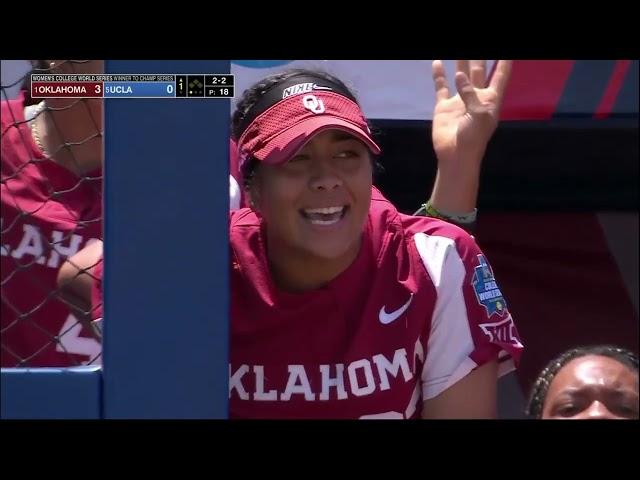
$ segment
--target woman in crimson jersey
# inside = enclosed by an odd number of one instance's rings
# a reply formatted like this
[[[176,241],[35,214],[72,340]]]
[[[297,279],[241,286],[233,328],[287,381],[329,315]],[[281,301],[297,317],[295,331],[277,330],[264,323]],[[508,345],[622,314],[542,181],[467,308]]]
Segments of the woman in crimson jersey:
[[[371,184],[375,157],[381,153],[354,96],[340,80],[323,72],[296,70],[268,77],[243,93],[232,118],[232,133],[238,144],[239,165],[248,206],[230,214],[231,274],[231,339],[229,377],[230,414],[232,418],[493,418],[496,414],[496,388],[498,375],[509,370],[522,351],[517,331],[488,261],[471,236],[462,229],[438,219],[400,214]],[[440,170],[426,213],[440,217],[442,212],[464,212],[475,205],[479,168],[484,151],[497,123],[502,95],[509,76],[510,62],[500,61],[488,87],[485,83],[484,62],[459,61],[455,80],[458,94],[451,97],[441,61],[432,64],[437,97],[432,134]]]
[[[453,225],[429,218],[401,215],[372,185],[373,159],[380,151],[352,94],[338,79],[318,72],[294,71],[267,78],[243,94],[233,118],[233,133],[238,145],[239,179],[244,187],[242,203],[251,206],[231,214],[231,356],[229,370],[230,411],[233,418],[484,418],[494,416],[497,374],[508,371],[523,350],[512,319],[488,262],[471,237]],[[500,61],[488,87],[485,83],[484,61],[458,61],[456,81],[459,94],[451,97],[442,65],[438,60],[432,65],[437,99],[432,132],[439,173],[425,213],[468,225],[473,221],[481,159],[497,123],[501,102],[511,63]]]
[[[1,297],[2,336],[1,367],[62,367],[99,362],[101,349],[99,342],[82,312],[69,307],[56,289],[56,276],[65,259],[102,237],[101,217],[102,143],[102,100],[54,98],[38,103],[29,100],[26,91],[18,98],[1,102],[1,233]],[[66,74],[78,73],[95,74],[104,72],[104,61],[70,60],[37,60],[43,72]]]

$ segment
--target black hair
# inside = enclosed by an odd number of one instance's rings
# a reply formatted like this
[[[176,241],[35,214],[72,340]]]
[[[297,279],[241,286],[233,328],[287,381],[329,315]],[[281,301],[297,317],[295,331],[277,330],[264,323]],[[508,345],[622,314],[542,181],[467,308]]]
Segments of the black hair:
[[[630,351],[619,347],[608,345],[598,345],[594,346],[588,346],[571,349],[563,353],[548,363],[539,375],[534,383],[525,412],[530,418],[541,419],[543,407],[550,386],[554,378],[563,367],[571,361],[578,358],[590,355],[602,356],[612,358],[637,373],[638,371],[638,356]]]
[[[353,101],[359,104],[353,92],[338,78],[324,71],[297,68],[274,74],[266,77],[245,90],[236,105],[231,121],[231,132],[233,140],[238,141],[247,127],[254,108],[262,98],[276,86],[294,76],[310,76],[323,79],[335,84]],[[260,161],[250,156],[243,164],[240,172],[245,190],[249,188],[253,177]],[[372,164],[375,177],[382,169],[377,159],[372,156]],[[369,125],[373,135],[374,129]]]

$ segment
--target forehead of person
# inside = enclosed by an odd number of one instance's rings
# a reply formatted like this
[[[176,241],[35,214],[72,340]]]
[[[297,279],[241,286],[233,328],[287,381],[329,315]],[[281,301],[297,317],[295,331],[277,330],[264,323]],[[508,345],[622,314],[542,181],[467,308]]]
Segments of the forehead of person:
[[[573,419],[615,419],[638,418],[638,372],[623,364],[614,358],[598,355],[586,355],[569,361],[556,375],[549,388],[543,407],[542,418]]]
[[[380,149],[371,137],[367,123],[357,103],[343,86],[321,78],[305,75],[286,79],[269,92],[257,103],[249,124],[238,142],[241,155],[249,155],[260,160],[248,193],[254,208],[264,218],[268,242],[281,244],[289,255],[297,253],[328,260],[340,258],[357,250],[370,205],[372,180],[372,155],[380,154]]]

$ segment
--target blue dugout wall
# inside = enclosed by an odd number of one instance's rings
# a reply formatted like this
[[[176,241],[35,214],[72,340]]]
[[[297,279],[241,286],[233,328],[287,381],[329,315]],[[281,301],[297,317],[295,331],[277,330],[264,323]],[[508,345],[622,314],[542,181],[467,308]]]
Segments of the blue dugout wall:
[[[2,418],[169,419],[204,418],[226,418],[228,414],[228,198],[229,194],[228,149],[229,99],[105,99],[104,236],[105,243],[103,368],[83,367],[64,369],[2,369]],[[230,61],[106,61],[106,73],[230,73]]]

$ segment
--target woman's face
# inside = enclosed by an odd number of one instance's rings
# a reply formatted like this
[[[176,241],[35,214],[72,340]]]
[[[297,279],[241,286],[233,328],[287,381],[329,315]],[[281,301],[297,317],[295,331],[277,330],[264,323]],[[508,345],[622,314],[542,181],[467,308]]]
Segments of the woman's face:
[[[593,355],[588,355],[573,360],[566,364],[555,376],[550,386],[544,403],[542,415],[543,419],[638,419],[638,374],[623,364],[609,357]]]
[[[255,208],[265,219],[268,242],[275,242],[288,249],[316,257],[335,260],[358,246],[371,201],[372,169],[369,150],[361,141],[341,130],[332,129],[323,131],[313,136],[300,152],[285,164],[277,166],[262,164],[257,170],[251,190],[251,197]]]

